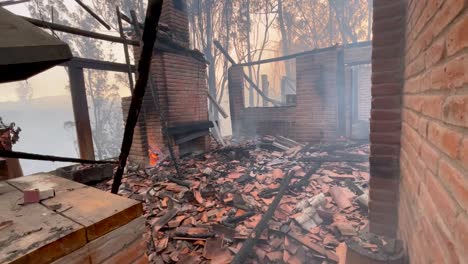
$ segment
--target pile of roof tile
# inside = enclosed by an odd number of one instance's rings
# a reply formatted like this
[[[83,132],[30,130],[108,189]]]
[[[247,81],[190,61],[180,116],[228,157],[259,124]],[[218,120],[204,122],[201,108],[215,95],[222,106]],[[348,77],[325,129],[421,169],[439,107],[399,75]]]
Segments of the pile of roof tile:
[[[315,144],[302,145],[285,138],[266,137],[259,142],[251,142],[214,150],[208,153],[185,157],[178,162],[184,178],[177,178],[174,167],[166,160],[153,169],[129,169],[118,194],[143,201],[148,229],[148,254],[150,263],[230,263],[249,237],[274,199],[285,176],[293,170],[294,175],[272,218],[252,249],[248,263],[338,263],[340,259],[337,249],[341,248],[344,241],[354,237],[368,226],[367,213],[369,172],[368,163],[369,145],[361,142],[341,141],[334,144]],[[367,247],[374,252],[381,249],[370,242]],[[110,181],[99,185],[102,189],[110,189]]]

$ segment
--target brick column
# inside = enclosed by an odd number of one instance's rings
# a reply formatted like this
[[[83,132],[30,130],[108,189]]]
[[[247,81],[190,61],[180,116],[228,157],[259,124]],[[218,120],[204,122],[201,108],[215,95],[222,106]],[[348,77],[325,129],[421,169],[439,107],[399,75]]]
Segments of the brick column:
[[[229,69],[228,75],[229,87],[228,85],[229,91],[229,97],[230,111],[232,130],[232,134],[234,138],[239,137],[241,128],[241,113],[244,108],[244,96],[243,73],[243,68],[234,66]]]
[[[374,0],[373,29],[372,76],[372,93],[371,128],[370,137],[371,145],[370,168],[371,175],[370,184],[370,196],[369,215],[371,232],[392,237],[396,237],[398,218],[399,176],[399,161],[400,149],[402,93],[404,70],[405,24],[406,1],[402,0]]]

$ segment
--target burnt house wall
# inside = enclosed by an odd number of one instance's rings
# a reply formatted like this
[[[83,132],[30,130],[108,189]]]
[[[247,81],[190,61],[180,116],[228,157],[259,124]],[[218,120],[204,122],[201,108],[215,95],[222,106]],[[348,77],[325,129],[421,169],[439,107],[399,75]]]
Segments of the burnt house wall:
[[[208,113],[206,62],[200,52],[189,49],[188,28],[188,21],[184,2],[180,3],[176,1],[164,1],[160,27],[162,25],[153,55],[150,71],[155,89],[152,92],[150,84],[146,89],[141,112],[135,131],[133,143],[129,159],[134,162],[144,165],[148,165],[150,152],[167,155],[168,151],[166,148],[167,144],[172,144],[177,155],[193,151],[205,151],[209,149],[210,143],[209,135],[202,136],[183,144],[177,145],[172,136],[169,143],[164,136],[160,119],[160,112],[156,109],[154,97],[156,98],[165,117],[167,128],[209,120]],[[122,110],[126,119],[132,97],[122,98]],[[141,51],[138,47],[134,47],[135,58],[137,62]]]
[[[361,43],[357,45],[345,47],[332,47],[320,50],[314,53],[296,58],[296,106],[258,107],[245,107],[244,96],[244,91],[246,84],[242,72],[242,67],[235,66],[230,69],[229,76],[229,89],[232,127],[234,136],[247,136],[280,135],[304,142],[332,141],[341,136],[347,136],[351,135],[352,118],[348,109],[353,102],[349,100],[351,92],[351,86],[346,84],[351,82],[350,76],[346,75],[345,65],[369,63],[371,58],[371,50],[370,43]],[[370,94],[370,84],[366,86]],[[370,110],[370,101],[367,101],[368,106]]]

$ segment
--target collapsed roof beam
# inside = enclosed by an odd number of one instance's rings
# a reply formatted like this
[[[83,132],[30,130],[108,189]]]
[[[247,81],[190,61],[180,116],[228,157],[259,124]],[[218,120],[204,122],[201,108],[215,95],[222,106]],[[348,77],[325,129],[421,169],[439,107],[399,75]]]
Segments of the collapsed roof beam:
[[[120,63],[104,61],[97,60],[85,58],[74,57],[69,61],[62,63],[61,66],[65,66],[70,67],[70,66],[89,69],[98,70],[108,71],[121,72],[125,73],[128,72],[128,66],[129,65]],[[136,72],[136,69],[135,65],[130,65],[131,69],[132,72]]]
[[[263,64],[281,61],[292,59],[294,59],[298,57],[317,53],[329,50],[332,50],[337,48],[336,44],[335,46],[333,46],[321,49],[316,49],[308,51],[292,54],[279,57],[261,60],[252,62],[237,64],[237,66],[250,66]]]
[[[81,1],[79,0],[75,0],[76,4],[77,3],[86,11],[98,21],[98,22],[109,30],[111,30],[111,27],[98,15],[85,4]]]
[[[94,32],[75,28],[68,26],[58,24],[44,21],[32,18],[22,16],[18,16],[35,25],[46,29],[50,29],[58,31],[72,34],[102,40],[119,43],[126,43],[135,46],[139,46],[139,42],[131,40],[126,40],[120,37],[109,35]]]
[[[282,105],[280,102],[270,98],[264,94],[254,82],[244,73],[243,72],[244,79],[256,90],[259,95],[263,97],[266,101],[270,102],[274,105],[276,106],[280,106]],[[238,66],[241,64],[237,64],[234,60],[229,54],[222,46],[219,41],[215,40],[214,43],[215,45],[221,52],[230,62],[233,66]]]

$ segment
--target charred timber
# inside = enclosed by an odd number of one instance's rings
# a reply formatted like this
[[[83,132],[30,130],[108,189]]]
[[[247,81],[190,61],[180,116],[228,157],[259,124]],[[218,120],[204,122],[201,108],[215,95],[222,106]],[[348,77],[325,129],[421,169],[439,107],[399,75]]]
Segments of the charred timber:
[[[144,29],[142,37],[143,47],[142,45],[141,54],[138,66],[138,77],[135,88],[133,91],[132,98],[126,123],[119,161],[119,165],[116,171],[112,187],[112,193],[116,194],[118,192],[131,147],[133,142],[134,130],[137,123],[146,89],[150,72],[151,61],[155,44],[157,37],[157,28],[161,14],[162,8],[163,0],[149,0],[148,5]]]
[[[244,243],[242,247],[236,255],[234,259],[231,263],[236,264],[240,264],[245,262],[253,249],[258,239],[261,235],[266,227],[269,221],[272,217],[282,198],[286,192],[288,188],[290,182],[295,173],[291,170],[283,180],[281,184],[280,189],[278,193],[259,222],[254,229],[251,235]]]
[[[289,190],[296,190],[306,186],[309,184],[309,180],[313,174],[317,172],[318,168],[319,170],[323,162],[319,162],[311,169],[310,169],[308,173],[297,182],[289,186]],[[272,188],[270,189],[263,189],[259,194],[260,197],[265,198],[269,198],[274,196],[280,189],[281,188]]]
[[[128,46],[126,42],[125,40],[123,45],[124,47],[124,53],[127,66],[128,70],[128,76],[130,87],[130,91],[132,91],[134,87],[133,74],[131,66],[131,62],[130,60]],[[120,36],[121,38],[126,40],[125,37],[123,30],[121,13],[119,8],[120,7],[116,6],[116,11],[118,24]]]
[[[128,40],[123,39],[120,37],[104,34],[94,32],[75,28],[68,26],[58,24],[44,21],[32,18],[22,16],[18,16],[37,26],[42,28],[55,30],[76,35],[98,39],[112,42],[121,43],[125,43],[136,46],[140,46],[138,41]]]
[[[244,73],[243,72],[243,76],[248,83],[256,90],[259,95],[263,97],[266,101],[270,102],[274,105],[277,106],[281,106],[281,103],[266,96],[250,78]],[[220,41],[215,40],[214,43],[215,45],[221,52],[229,61],[232,65],[238,65],[225,49],[222,46],[219,42]]]
[[[75,0],[76,4],[77,3],[86,11],[93,17],[102,25],[109,30],[112,28],[98,15],[90,8],[80,0]]]

